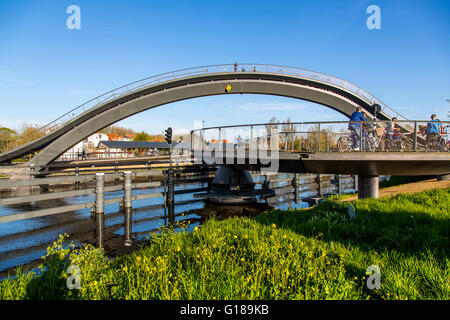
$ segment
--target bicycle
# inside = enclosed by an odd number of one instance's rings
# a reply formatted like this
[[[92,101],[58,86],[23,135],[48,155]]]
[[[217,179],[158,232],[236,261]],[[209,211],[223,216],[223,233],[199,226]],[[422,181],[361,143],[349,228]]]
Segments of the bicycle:
[[[426,139],[426,151],[447,151],[446,142],[445,140],[440,134],[436,133],[430,133],[432,134],[427,134]]]
[[[361,141],[362,145],[362,150],[366,150],[371,152],[378,151],[384,151],[384,142],[381,137],[377,135],[376,129],[370,128],[362,131],[362,137]],[[337,147],[340,152],[346,152],[353,151],[356,144],[356,140],[358,137],[352,129],[349,136],[340,137],[337,142]]]
[[[384,136],[385,146],[385,150],[388,151],[403,151],[409,148],[412,148],[413,143],[410,140],[410,139],[403,134],[399,133],[395,133],[391,134],[385,134]]]

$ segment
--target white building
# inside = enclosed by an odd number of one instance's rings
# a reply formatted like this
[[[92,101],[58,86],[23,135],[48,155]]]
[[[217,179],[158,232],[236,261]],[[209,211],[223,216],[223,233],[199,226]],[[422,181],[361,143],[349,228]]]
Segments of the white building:
[[[81,141],[69,149],[63,154],[59,157],[59,160],[75,160],[79,159],[81,154],[84,149],[87,155],[90,146],[92,148],[97,148],[101,140],[102,141],[109,140],[108,135],[104,133],[95,133],[85,139],[85,140]]]

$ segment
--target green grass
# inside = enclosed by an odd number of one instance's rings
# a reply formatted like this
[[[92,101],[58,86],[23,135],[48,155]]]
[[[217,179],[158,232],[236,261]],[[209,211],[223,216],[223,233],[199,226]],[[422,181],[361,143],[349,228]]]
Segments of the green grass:
[[[152,237],[144,247],[133,254],[110,260],[105,258],[102,250],[88,246],[78,249],[63,247],[63,237],[49,249],[44,262],[42,275],[37,276],[20,271],[16,280],[9,279],[0,283],[0,299],[7,299],[450,299],[449,226],[450,190],[437,190],[411,195],[400,195],[384,199],[355,200],[356,219],[349,219],[346,203],[329,200],[311,209],[283,211],[275,210],[254,218],[232,218],[221,221],[211,220],[191,233],[166,231]],[[66,267],[72,263],[81,268],[81,289],[66,289]],[[379,266],[381,273],[381,289],[367,289],[367,268],[372,265]]]

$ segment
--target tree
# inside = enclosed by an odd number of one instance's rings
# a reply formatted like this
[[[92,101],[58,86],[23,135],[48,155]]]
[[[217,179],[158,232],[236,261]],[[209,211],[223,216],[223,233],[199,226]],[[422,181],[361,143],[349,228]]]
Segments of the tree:
[[[290,118],[288,118],[282,127],[282,131],[285,133],[283,138],[284,140],[284,144],[287,149],[292,148],[292,143],[295,139],[294,136],[295,138],[296,125],[295,125],[292,123]]]
[[[277,117],[272,117],[269,121],[265,126],[267,133],[267,137],[268,147],[271,146],[271,141],[272,131],[278,129],[278,125],[279,121],[275,118]]]
[[[137,133],[134,138],[133,141],[149,141],[151,137],[149,134],[144,131],[140,131],[142,132]]]
[[[112,126],[109,126],[100,131],[100,132],[108,134],[116,134],[120,136],[135,135],[136,133],[133,129],[120,126],[110,125]]]
[[[14,148],[17,137],[17,132],[14,130],[10,129],[6,127],[1,127],[0,130],[0,153],[1,153],[5,152]]]
[[[19,131],[20,133],[19,141],[18,145],[22,145],[28,143],[37,139],[45,135],[45,133],[40,129],[28,123],[23,123]]]

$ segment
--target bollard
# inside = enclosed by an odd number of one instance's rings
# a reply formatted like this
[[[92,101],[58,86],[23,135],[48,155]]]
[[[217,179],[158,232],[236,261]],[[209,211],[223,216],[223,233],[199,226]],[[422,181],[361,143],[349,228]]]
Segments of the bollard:
[[[126,208],[132,208],[132,172],[130,171],[125,171],[124,174],[124,200],[123,200],[125,209]]]
[[[168,176],[167,183],[167,189],[168,187],[167,194],[168,213],[169,219],[169,224],[174,225],[175,221],[174,208],[174,187],[173,170],[168,168],[167,172]]]
[[[114,173],[117,174],[118,174],[118,162],[114,162],[115,166],[114,164]],[[114,184],[117,185],[119,181],[119,178],[116,177],[114,180]]]
[[[130,207],[126,207],[124,211],[125,212],[124,229],[125,240],[124,243],[125,246],[131,246],[132,244],[132,208]]]
[[[96,223],[96,229],[97,247],[101,247],[103,245],[104,235],[104,173],[97,173],[96,176],[96,191],[95,189],[96,197],[95,209]]]
[[[99,248],[103,246],[104,240],[104,214],[102,213],[100,214],[96,213],[96,244],[97,248]]]
[[[147,163],[147,167],[149,174],[151,171],[151,161],[148,161]],[[151,180],[150,173],[147,177],[147,180],[149,181]]]
[[[75,189],[78,190],[80,186],[80,181],[75,181]],[[79,175],[79,168],[80,167],[76,166],[75,171],[75,176],[78,177]]]
[[[96,191],[95,189],[96,197],[95,211],[97,215],[98,214],[100,213],[103,214],[104,212],[104,173],[96,173]]]
[[[35,177],[35,164],[30,164],[30,179],[34,179]]]

